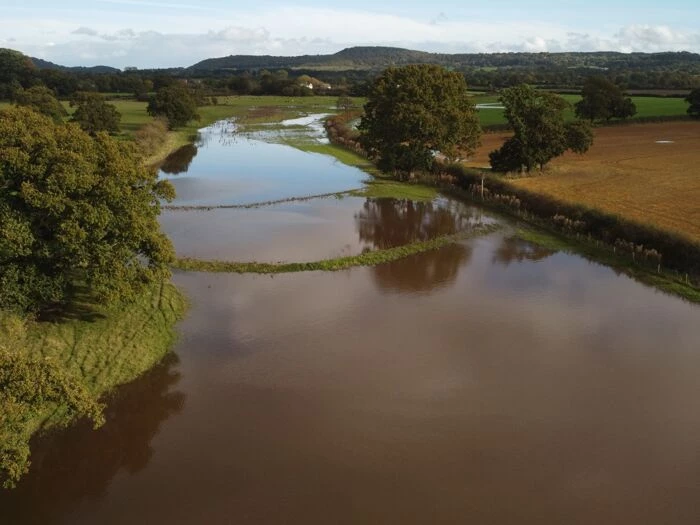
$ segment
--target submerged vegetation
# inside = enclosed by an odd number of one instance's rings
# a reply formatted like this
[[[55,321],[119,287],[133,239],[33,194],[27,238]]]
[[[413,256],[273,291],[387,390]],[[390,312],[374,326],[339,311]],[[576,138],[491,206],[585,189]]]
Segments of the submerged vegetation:
[[[374,266],[394,261],[420,253],[438,249],[471,237],[488,234],[498,229],[498,225],[479,225],[470,230],[454,234],[441,236],[425,241],[419,241],[391,248],[367,251],[362,254],[310,262],[271,263],[253,262],[241,262],[206,260],[190,258],[180,258],[175,261],[173,267],[180,270],[191,271],[226,273],[252,273],[267,274],[315,271],[337,271],[360,266]]]

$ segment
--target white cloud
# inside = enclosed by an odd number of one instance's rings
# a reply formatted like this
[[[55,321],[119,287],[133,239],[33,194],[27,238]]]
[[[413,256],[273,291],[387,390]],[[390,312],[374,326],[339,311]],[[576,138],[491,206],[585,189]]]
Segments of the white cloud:
[[[614,39],[617,43],[619,49],[623,51],[646,51],[650,52],[659,51],[692,49],[697,51],[700,46],[700,33],[687,33],[673,30],[666,26],[632,25],[622,28],[619,32],[614,35]]]
[[[117,66],[160,67],[187,66],[206,58],[238,54],[265,54],[288,55],[331,53],[354,45],[388,45],[447,53],[522,51],[538,52],[611,50],[628,52],[633,51],[700,50],[700,32],[693,30],[680,31],[666,25],[632,25],[608,30],[576,28],[537,21],[516,19],[504,13],[502,17],[461,18],[443,13],[415,18],[409,16],[349,9],[300,7],[254,8],[235,11],[194,10],[195,5],[159,1],[137,2],[133,0],[101,0],[103,5],[163,7],[168,3],[181,9],[166,10],[158,17],[141,16],[125,19],[123,15],[105,16],[97,23],[89,12],[76,14],[70,22],[66,19],[36,18],[30,21],[7,17],[0,21],[0,32],[18,37],[14,47],[29,54],[67,65],[90,65],[101,63]],[[52,48],[40,43],[48,40],[55,44]]]
[[[77,29],[70,34],[92,36],[96,36],[99,32],[94,29],[93,29],[83,26],[82,26]]]

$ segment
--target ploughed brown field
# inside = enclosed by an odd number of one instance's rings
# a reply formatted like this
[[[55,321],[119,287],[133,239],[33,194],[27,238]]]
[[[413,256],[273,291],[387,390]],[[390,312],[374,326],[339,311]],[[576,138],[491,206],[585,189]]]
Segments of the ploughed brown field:
[[[700,241],[700,122],[668,122],[596,128],[593,147],[584,155],[566,154],[550,163],[542,174],[514,180],[516,185],[572,202],[580,203],[645,223],[684,234]],[[481,146],[468,166],[488,166],[488,152],[498,148],[507,137],[507,133],[484,134]]]

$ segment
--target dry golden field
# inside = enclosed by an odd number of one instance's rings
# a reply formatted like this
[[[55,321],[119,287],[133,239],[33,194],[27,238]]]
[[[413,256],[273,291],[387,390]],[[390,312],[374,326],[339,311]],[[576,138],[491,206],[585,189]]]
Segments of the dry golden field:
[[[596,128],[593,147],[584,155],[567,154],[551,162],[543,174],[514,180],[514,184],[533,191],[545,193],[567,201],[579,203],[680,233],[700,241],[700,122],[685,121]],[[484,134],[481,147],[469,166],[488,166],[488,153],[501,145],[507,133]]]

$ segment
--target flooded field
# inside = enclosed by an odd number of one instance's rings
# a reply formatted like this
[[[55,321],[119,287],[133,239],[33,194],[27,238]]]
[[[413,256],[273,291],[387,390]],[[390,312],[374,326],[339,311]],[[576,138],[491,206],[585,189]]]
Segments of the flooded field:
[[[175,244],[178,256],[208,259],[273,262],[312,261],[359,254],[368,249],[384,249],[468,230],[474,224],[492,222],[477,209],[452,200],[440,199],[433,202],[416,202],[403,199],[374,199],[361,197],[343,196],[285,203],[248,209],[221,209],[186,211],[166,210],[161,219],[164,230]]]
[[[177,192],[177,198],[172,205],[201,206],[232,205],[258,203],[295,197],[333,193],[361,187],[368,175],[360,170],[343,165],[331,157],[319,154],[304,152],[285,145],[256,140],[247,134],[237,134],[233,123],[223,122],[202,130],[200,140],[195,148],[190,147],[181,151],[177,162],[166,162],[166,171],[161,172],[172,181]],[[261,133],[256,133],[257,138],[262,138]]]
[[[108,404],[106,426],[96,432],[84,424],[35,441],[32,470],[14,492],[0,492],[0,524],[234,523],[269,524],[541,524],[545,523],[694,524],[700,521],[697,499],[700,482],[700,309],[574,254],[555,252],[516,238],[513,225],[472,207],[440,197],[432,203],[351,197],[294,202],[262,208],[167,212],[162,219],[179,253],[204,258],[308,260],[396,245],[470,227],[477,222],[500,222],[503,230],[376,267],[267,276],[176,272],[174,279],[193,303],[172,356],[149,374],[117,391]],[[223,172],[210,180],[225,202],[259,199],[236,175],[227,180]],[[342,190],[363,179],[352,170],[325,159],[308,180],[348,178],[330,181]],[[255,181],[271,195],[289,195],[276,172]],[[210,149],[201,147],[189,166],[192,171]],[[205,171],[191,177],[197,182],[211,176]],[[232,189],[238,185],[247,189],[243,198]],[[203,199],[215,203],[215,189]],[[267,147],[254,145],[248,154]]]

